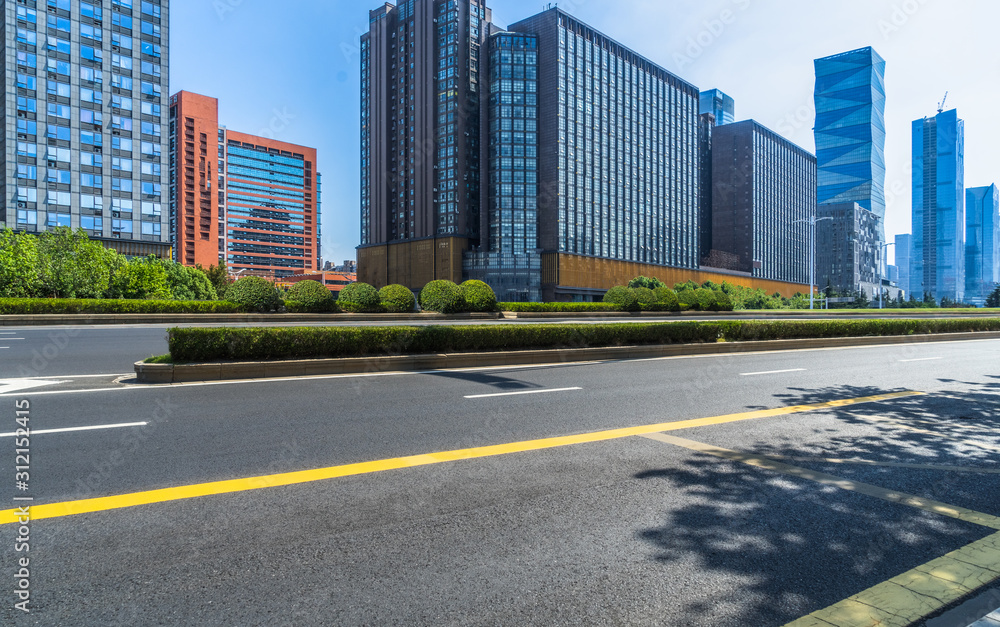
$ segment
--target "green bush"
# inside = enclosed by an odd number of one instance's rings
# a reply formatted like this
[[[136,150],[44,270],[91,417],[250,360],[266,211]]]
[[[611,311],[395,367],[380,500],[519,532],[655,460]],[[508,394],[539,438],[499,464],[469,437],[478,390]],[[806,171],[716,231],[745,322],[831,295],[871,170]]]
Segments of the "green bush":
[[[400,284],[384,286],[379,292],[380,299],[382,308],[389,313],[410,313],[414,311],[416,303],[415,298],[411,290]]]
[[[343,311],[353,313],[377,313],[381,311],[381,300],[378,292],[372,285],[361,282],[355,282],[343,288],[339,296],[337,304]]]
[[[732,300],[729,295],[722,291],[715,291],[714,294],[716,303],[713,309],[715,311],[734,311],[734,306]]]
[[[501,311],[519,313],[543,313],[547,312],[558,313],[585,312],[614,312],[619,310],[616,305],[608,303],[499,303],[498,307]]]
[[[271,328],[173,328],[168,333],[171,357],[174,362],[192,362],[222,360],[262,360],[355,357],[382,355],[481,351],[648,345],[680,343],[712,343],[720,340],[731,341],[912,335],[917,334],[1000,331],[1000,318],[953,320],[746,321],[649,323],[641,324],[480,325],[472,326]]]
[[[637,296],[633,290],[627,287],[621,286],[612,287],[603,297],[603,302],[612,304],[617,306],[620,311],[638,311],[640,307]]]
[[[497,310],[497,301],[496,296],[492,288],[484,282],[476,280],[470,280],[461,284],[462,296],[466,303],[468,311],[477,312],[492,312]]]
[[[631,288],[640,307],[645,308],[652,306],[656,303],[656,299],[652,289],[645,287],[638,287],[636,288]]]
[[[310,280],[296,282],[284,296],[286,310],[291,313],[325,313],[334,311],[336,306],[332,293],[322,283]]]
[[[653,290],[656,304],[661,310],[668,311],[680,311],[680,304],[677,293],[667,287],[661,287]]]
[[[695,297],[699,311],[711,311],[715,308],[716,302],[715,294],[712,290],[704,288],[695,289]]]
[[[164,264],[155,256],[132,259],[122,266],[111,278],[108,293],[112,298],[133,299],[169,300],[174,297],[170,284],[170,277]]]
[[[462,288],[453,282],[445,280],[435,280],[424,286],[420,293],[420,303],[423,310],[447,314],[459,313],[466,311],[468,306],[464,299]]]
[[[243,312],[261,312],[265,313],[273,311],[280,307],[281,301],[279,292],[275,285],[261,277],[249,276],[238,279],[228,290],[226,296],[227,301],[238,305]]]
[[[162,265],[166,273],[170,293],[174,299],[187,301],[208,300],[215,300],[219,297],[214,287],[205,273],[196,268],[188,267],[170,260],[158,260]]]
[[[696,290],[690,289],[685,289],[677,293],[679,304],[682,311],[695,310],[699,310],[699,302],[696,294]]]
[[[240,308],[236,304],[222,301],[166,301],[144,300],[102,299],[0,299],[0,315],[67,314],[211,314],[240,313]]]
[[[653,290],[667,286],[660,279],[641,276],[639,276],[634,278],[629,282],[628,287],[633,288],[647,288]]]

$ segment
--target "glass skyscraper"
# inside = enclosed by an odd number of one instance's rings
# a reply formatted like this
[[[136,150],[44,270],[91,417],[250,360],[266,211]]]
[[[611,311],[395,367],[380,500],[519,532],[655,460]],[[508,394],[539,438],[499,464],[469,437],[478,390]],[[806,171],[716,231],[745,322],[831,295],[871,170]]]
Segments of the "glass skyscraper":
[[[964,299],[966,254],[965,245],[964,121],[959,118],[955,109],[913,122],[913,195],[912,229],[913,233],[912,268],[910,278],[911,292],[919,299],[925,293],[929,293],[939,300],[945,297],[960,303]]]
[[[966,192],[966,301],[977,306],[984,306],[986,300],[1000,282],[1000,196],[997,186],[994,184],[986,187],[970,188]]]
[[[169,217],[164,205],[168,187],[167,153],[169,0],[25,0],[4,3],[4,56],[7,96],[3,101],[4,137],[2,190],[6,203],[0,220],[15,229],[35,232],[58,226],[85,229],[92,236],[128,255],[156,254],[167,257],[170,249]]]
[[[715,123],[717,126],[734,123],[736,121],[735,114],[735,103],[734,99],[718,89],[714,89],[700,93],[700,114],[712,114],[715,118]]]
[[[876,214],[880,221],[880,240],[884,242],[885,196],[885,99],[885,62],[874,49],[869,47],[815,60],[816,80],[815,95],[816,117],[815,134],[818,175],[818,201],[819,205],[853,202]]]
[[[895,264],[899,271],[898,287],[906,292],[907,296],[915,295],[910,286],[910,279],[912,267],[912,234],[899,234],[895,236]],[[923,296],[919,293],[918,297]]]

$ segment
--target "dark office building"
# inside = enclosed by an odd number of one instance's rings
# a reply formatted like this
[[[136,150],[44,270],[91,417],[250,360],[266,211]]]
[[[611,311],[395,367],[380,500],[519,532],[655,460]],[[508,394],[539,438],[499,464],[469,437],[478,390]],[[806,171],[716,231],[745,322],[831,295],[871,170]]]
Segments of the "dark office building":
[[[880,221],[874,213],[865,209],[858,202],[818,205],[817,218],[832,218],[817,222],[816,280],[819,291],[831,288],[841,296],[854,296],[859,291],[863,291],[869,299],[877,297],[880,278],[877,270],[880,264]]]
[[[713,250],[738,257],[739,270],[761,278],[809,285],[808,265],[810,237],[808,220],[816,215],[817,170],[815,156],[754,121],[750,120],[714,128],[712,137],[713,215],[712,236]]]

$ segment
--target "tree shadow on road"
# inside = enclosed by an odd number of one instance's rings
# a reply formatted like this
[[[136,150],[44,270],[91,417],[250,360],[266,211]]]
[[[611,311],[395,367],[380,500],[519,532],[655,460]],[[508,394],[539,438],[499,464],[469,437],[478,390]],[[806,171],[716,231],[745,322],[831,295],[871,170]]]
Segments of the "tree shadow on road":
[[[680,501],[685,505],[667,511],[662,525],[641,531],[640,537],[655,549],[652,558],[665,563],[696,563],[698,571],[733,583],[730,593],[707,594],[683,608],[692,625],[781,625],[828,606],[992,533],[985,528],[855,493],[693,452],[683,464],[666,469],[655,469],[635,475],[639,480],[664,482],[665,502]],[[1000,468],[1000,384],[950,381],[953,391],[825,410],[823,418],[796,423],[786,438],[779,422],[760,425],[771,430],[767,438],[757,438],[750,422],[745,430],[723,442],[714,442],[711,428],[677,436],[772,457],[862,459],[894,463]],[[973,496],[1000,503],[1000,474],[975,474],[868,467],[870,482],[881,486],[877,472],[885,471],[884,479],[916,481],[921,496],[950,503]],[[842,386],[819,389],[792,389],[780,398],[788,405],[805,405],[884,394],[893,391],[871,387]],[[790,462],[850,479],[858,467]]]

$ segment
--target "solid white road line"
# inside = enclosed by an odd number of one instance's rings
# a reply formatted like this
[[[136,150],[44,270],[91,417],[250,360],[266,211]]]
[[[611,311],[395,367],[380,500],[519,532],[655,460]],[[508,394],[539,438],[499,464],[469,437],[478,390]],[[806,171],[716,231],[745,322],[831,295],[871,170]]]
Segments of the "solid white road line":
[[[138,422],[134,423],[129,423],[91,426],[68,428],[41,430],[31,430],[30,435],[50,434],[112,429],[120,428],[148,426],[148,422]],[[0,438],[15,437],[16,433],[1,433]]]
[[[499,397],[525,395],[562,392],[571,391],[578,391],[584,389],[580,387],[572,387],[568,388],[523,391],[504,393],[500,393],[477,395],[473,395],[465,396],[466,399],[477,399]]]
[[[931,357],[933,358],[910,359],[904,360],[900,360],[899,363],[908,363],[928,361],[932,361],[944,359],[941,357]]]
[[[776,374],[790,373],[795,372],[802,372],[807,370],[803,368],[793,369],[761,372],[747,373],[741,373],[740,376],[756,376]]]

